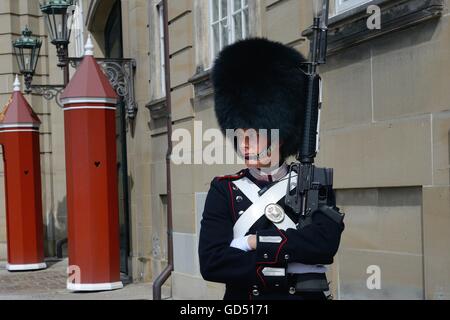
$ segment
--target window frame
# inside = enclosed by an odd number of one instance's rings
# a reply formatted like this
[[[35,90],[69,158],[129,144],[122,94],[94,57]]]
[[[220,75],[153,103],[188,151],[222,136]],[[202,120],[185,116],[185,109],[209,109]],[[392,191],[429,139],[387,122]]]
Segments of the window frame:
[[[209,14],[208,26],[210,35],[209,39],[210,49],[210,54],[213,59],[219,51],[227,45],[236,42],[236,26],[234,18],[238,13],[241,17],[241,37],[238,39],[244,39],[249,36],[250,30],[249,19],[250,21],[249,12],[250,8],[248,0],[241,0],[241,5],[239,9],[235,9],[234,0],[226,0],[227,6],[227,16],[222,16],[222,0],[208,0]],[[214,33],[215,24],[219,26],[219,48],[216,52]],[[223,43],[222,23],[226,23],[227,43]],[[218,2],[218,15],[216,20],[214,20],[213,9],[214,2]],[[246,10],[247,16],[245,13]]]
[[[71,46],[75,57],[82,57],[84,54],[84,48],[85,44],[84,39],[84,21],[83,0],[77,0],[74,4],[75,9],[74,13],[72,17],[72,22],[71,29],[72,27],[71,37],[73,45]]]
[[[371,0],[347,0],[347,2],[343,2],[346,0],[335,0],[335,14],[333,15],[338,15],[351,10],[367,4],[373,1]]]
[[[248,0],[240,0],[241,2],[241,6],[239,9],[235,10],[234,5],[235,2],[233,0],[229,0],[231,3],[231,14],[232,26],[231,30],[232,38],[231,44],[232,43],[236,41],[236,25],[234,22],[234,16],[239,14],[241,17],[241,37],[238,39],[244,39],[248,37],[249,29],[249,7]],[[247,10],[247,18],[245,15],[245,10]]]
[[[164,49],[165,45],[164,32],[164,18],[163,1],[160,1],[156,6],[157,10],[158,20],[158,32],[159,30],[158,34],[160,54],[160,85],[161,95],[162,97],[166,96],[165,79],[165,54]]]
[[[372,0],[365,5],[361,5],[342,13],[330,16],[328,28],[330,32],[328,36],[328,51],[327,55],[332,55],[340,51],[387,34],[393,33],[422,23],[434,19],[440,19],[445,13],[445,0],[430,0],[426,1],[420,0]],[[367,28],[367,17],[371,15],[366,10],[367,5],[376,5],[380,7],[381,11],[381,18],[385,27],[378,30],[372,30]],[[312,25],[302,32],[303,36],[311,40],[312,33]]]

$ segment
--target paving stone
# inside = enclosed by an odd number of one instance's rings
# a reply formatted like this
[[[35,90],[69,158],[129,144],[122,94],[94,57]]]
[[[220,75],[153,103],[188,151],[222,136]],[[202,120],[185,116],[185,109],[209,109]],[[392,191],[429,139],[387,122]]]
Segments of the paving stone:
[[[119,290],[99,292],[86,292],[78,293],[72,292],[66,289],[66,277],[67,259],[61,260],[47,260],[48,268],[44,270],[25,272],[10,272],[5,269],[6,262],[0,262],[0,300],[147,300],[152,299],[152,283],[130,283],[124,279],[124,288]],[[167,288],[163,288],[163,299],[171,299],[170,294]]]

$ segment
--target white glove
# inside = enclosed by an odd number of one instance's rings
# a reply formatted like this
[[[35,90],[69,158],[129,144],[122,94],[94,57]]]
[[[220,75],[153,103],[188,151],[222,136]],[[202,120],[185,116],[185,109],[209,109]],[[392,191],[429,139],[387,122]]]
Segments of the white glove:
[[[230,246],[247,252],[248,251],[252,250],[248,242],[248,239],[250,235],[247,235],[247,236],[239,238],[233,239],[233,240],[230,245]]]

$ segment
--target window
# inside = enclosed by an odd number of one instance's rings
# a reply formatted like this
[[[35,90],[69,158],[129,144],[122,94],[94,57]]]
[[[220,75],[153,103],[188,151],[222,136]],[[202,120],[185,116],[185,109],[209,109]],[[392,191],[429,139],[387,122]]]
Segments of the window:
[[[122,27],[121,4],[120,0],[116,0],[107,19],[104,32],[105,46],[105,58],[119,59],[123,58],[123,50]]]
[[[73,56],[80,57],[84,55],[84,38],[83,33],[84,29],[83,12],[82,2],[83,1],[79,0],[75,2],[75,10],[73,16],[73,20],[72,31],[71,35],[73,38],[73,46],[72,48],[73,52]]]
[[[388,0],[334,0],[336,8],[334,16],[330,18],[328,45],[328,54],[332,54],[357,44],[374,39],[381,36],[402,30],[406,27],[411,27],[429,20],[438,19],[444,15],[445,9],[445,0],[439,0],[428,1],[418,0],[398,1]],[[373,29],[367,28],[367,18],[373,14],[366,11],[367,7],[371,4],[379,5],[382,22],[382,29]]]
[[[158,15],[159,23],[159,28],[160,60],[160,74],[161,96],[165,96],[166,94],[165,81],[165,57],[164,46],[165,48],[164,41],[164,18],[163,5],[162,0],[157,6]]]
[[[336,14],[339,14],[357,7],[372,1],[373,0],[335,0],[336,6],[335,4],[336,10]]]
[[[210,0],[211,49],[212,56],[216,56],[217,54],[223,47],[236,41],[247,37],[249,33],[249,25],[248,21],[249,19],[248,0]]]

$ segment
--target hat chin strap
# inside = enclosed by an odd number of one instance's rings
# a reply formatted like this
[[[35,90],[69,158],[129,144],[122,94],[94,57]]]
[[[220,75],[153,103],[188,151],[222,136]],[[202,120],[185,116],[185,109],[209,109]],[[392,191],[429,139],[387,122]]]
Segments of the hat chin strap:
[[[267,156],[267,154],[271,151],[272,147],[272,145],[269,145],[268,147],[263,150],[259,153],[256,153],[258,154],[252,156],[248,156],[248,160],[254,160],[258,161],[262,158]],[[242,154],[239,150],[239,152],[242,157]]]

